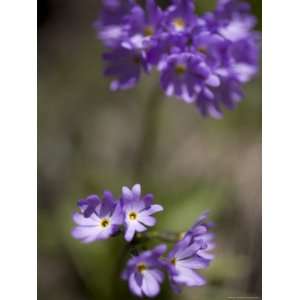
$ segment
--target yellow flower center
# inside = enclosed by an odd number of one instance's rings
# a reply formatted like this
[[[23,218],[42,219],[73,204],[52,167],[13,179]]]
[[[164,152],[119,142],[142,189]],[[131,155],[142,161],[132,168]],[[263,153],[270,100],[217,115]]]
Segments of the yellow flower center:
[[[197,50],[199,52],[205,54],[207,53],[207,51],[206,47],[202,46],[204,47],[198,47]]]
[[[109,221],[108,219],[102,219],[100,222],[100,226],[104,228],[108,226],[110,222]]]
[[[171,260],[171,264],[175,265],[176,263],[176,258],[174,258]]]
[[[144,35],[145,37],[149,37],[153,35],[154,34],[154,30],[152,26],[146,26],[144,29]]]
[[[129,219],[132,220],[136,220],[138,215],[137,214],[136,212],[130,212],[129,215]]]
[[[137,270],[141,273],[147,269],[147,266],[143,263],[141,263],[137,265]]]
[[[183,19],[179,17],[180,18],[175,18],[172,23],[175,29],[179,31],[183,30],[185,27],[185,21]]]
[[[186,71],[186,65],[184,64],[177,64],[175,68],[175,70],[176,74],[181,75],[183,75]]]

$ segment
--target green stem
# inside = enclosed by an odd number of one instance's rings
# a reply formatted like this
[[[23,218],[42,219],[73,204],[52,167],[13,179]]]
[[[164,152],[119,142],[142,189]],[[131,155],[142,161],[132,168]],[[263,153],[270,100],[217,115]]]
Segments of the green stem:
[[[147,171],[152,162],[153,158],[154,151],[156,147],[158,133],[159,123],[159,116],[160,108],[162,103],[161,94],[161,90],[155,85],[154,89],[150,94],[144,113],[143,129],[141,132],[139,147],[137,151],[134,174],[134,179],[140,181]]]
[[[146,240],[152,239],[156,239],[165,242],[173,243],[177,242],[180,238],[181,237],[181,233],[173,232],[161,231],[163,232],[154,231],[150,231],[152,232],[146,232],[138,235],[137,238],[142,241],[144,239],[148,239]]]

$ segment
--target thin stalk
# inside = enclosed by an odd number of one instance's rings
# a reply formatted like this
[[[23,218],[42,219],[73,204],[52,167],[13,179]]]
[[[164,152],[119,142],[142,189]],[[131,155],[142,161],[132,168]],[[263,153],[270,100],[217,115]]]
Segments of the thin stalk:
[[[139,147],[137,153],[135,164],[134,177],[135,180],[140,181],[147,171],[153,160],[153,155],[155,151],[157,140],[159,124],[159,117],[160,109],[162,102],[161,95],[161,91],[156,84],[149,96],[144,113],[143,128],[140,139]]]
[[[152,239],[156,239],[164,242],[171,243],[176,243],[180,238],[181,234],[176,232],[160,231],[151,231],[149,232],[145,232],[142,237],[143,238]]]

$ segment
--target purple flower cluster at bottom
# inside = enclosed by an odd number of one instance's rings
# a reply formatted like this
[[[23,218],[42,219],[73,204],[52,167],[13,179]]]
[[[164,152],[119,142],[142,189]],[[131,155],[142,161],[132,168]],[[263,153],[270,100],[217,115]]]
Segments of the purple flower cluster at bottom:
[[[201,286],[206,283],[203,277],[198,274],[195,270],[207,268],[214,257],[210,251],[214,248],[214,236],[209,230],[213,224],[207,221],[208,213],[206,212],[199,216],[194,225],[178,239],[179,233],[173,233],[171,238],[166,239],[170,242],[175,243],[171,249],[167,252],[167,246],[162,244],[150,250],[139,252],[136,246],[144,240],[142,238],[151,239],[151,234],[142,236],[148,228],[154,226],[156,222],[153,214],[163,210],[162,206],[158,204],[153,204],[153,194],[141,195],[141,188],[140,184],[135,184],[131,189],[124,186],[120,197],[116,199],[110,191],[104,191],[103,196],[91,195],[84,199],[78,201],[79,211],[73,214],[73,220],[76,224],[71,233],[74,238],[79,240],[84,243],[90,243],[99,240],[104,240],[124,232],[124,237],[127,242],[130,242],[130,248],[134,249],[135,255],[130,258],[125,269],[122,274],[122,278],[128,281],[129,288],[132,293],[140,297],[155,297],[160,291],[160,286],[164,279],[165,272],[168,275],[171,287],[175,292],[179,292],[183,286],[193,287],[194,286]],[[139,236],[135,237],[138,232]]]
[[[183,286],[193,287],[205,285],[206,280],[194,270],[207,268],[214,257],[210,252],[215,246],[213,241],[214,235],[207,230],[212,226],[204,221],[208,216],[206,213],[200,216],[196,224],[185,234],[183,238],[176,243],[166,256],[161,256],[167,251],[167,247],[164,243],[151,250],[145,251],[134,257],[129,260],[125,269],[122,274],[122,278],[128,281],[129,288],[131,292],[140,297],[155,297],[160,291],[160,285],[163,281],[164,277],[164,270],[168,275],[170,284],[174,292],[179,293]]]
[[[166,9],[162,9],[155,0],[146,0],[145,5],[141,5],[142,1],[126,0],[104,0],[99,18],[95,23],[98,37],[108,49],[102,56],[106,64],[104,74],[112,78],[111,85],[112,90],[122,90],[131,88],[137,85],[143,73],[147,74],[154,69],[159,70],[161,87],[167,96],[173,96],[187,103],[193,103],[202,115],[220,119],[223,114],[223,108],[234,109],[243,98],[242,88],[244,84],[252,79],[259,70],[259,61],[260,34],[255,31],[256,19],[251,13],[249,3],[237,0],[218,0],[215,9],[202,15],[197,15],[194,0],[171,0],[169,5]]]

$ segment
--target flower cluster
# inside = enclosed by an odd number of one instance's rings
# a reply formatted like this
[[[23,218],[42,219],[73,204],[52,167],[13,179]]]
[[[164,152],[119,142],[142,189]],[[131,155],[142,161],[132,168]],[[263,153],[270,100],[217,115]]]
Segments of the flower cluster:
[[[195,11],[195,5],[193,0],[172,0],[170,5],[163,11],[154,0],[146,0],[144,8],[133,0],[104,0],[99,20],[95,23],[98,36],[109,50],[102,55],[107,64],[104,74],[112,77],[111,88],[113,90],[133,88],[138,82],[142,73],[148,73],[154,69],[159,70],[161,87],[167,96],[174,96],[187,103],[194,103],[202,115],[217,118],[222,116],[222,108],[233,109],[239,101],[243,99],[242,85],[250,80],[258,72],[259,50],[259,34],[253,30],[257,20],[250,13],[250,8],[248,4],[237,0],[218,0],[215,10],[198,16]]]
[[[207,214],[203,214],[192,228],[179,240],[175,244],[165,256],[161,256],[167,251],[167,247],[164,243],[151,250],[145,251],[134,257],[129,260],[125,269],[122,274],[123,280],[128,280],[129,288],[132,293],[140,297],[146,296],[149,297],[155,297],[160,291],[160,285],[163,281],[164,277],[164,270],[168,275],[170,284],[174,292],[178,293],[183,286],[194,287],[204,285],[206,282],[204,278],[194,271],[197,270],[207,268],[214,257],[210,252],[214,247],[214,235],[208,231],[212,224],[206,222]]]
[[[142,197],[140,184],[136,184],[130,189],[127,187],[123,187],[120,199],[115,199],[110,191],[104,191],[102,199],[96,195],[91,195],[84,199],[78,201],[79,212],[74,213],[73,219],[77,226],[73,229],[72,234],[73,237],[80,240],[84,243],[90,243],[99,240],[103,240],[120,233],[122,228],[125,227],[125,240],[129,242],[132,241],[136,232],[142,232],[147,230],[146,226],[150,227],[155,225],[156,220],[152,215],[155,213],[164,210],[162,206],[157,204],[153,204],[153,194],[148,194]]]
[[[194,271],[200,269],[207,268],[214,257],[210,251],[214,248],[214,236],[209,230],[213,224],[207,221],[208,213],[201,214],[193,226],[186,232],[180,235],[176,233],[169,233],[162,238],[175,244],[167,251],[168,247],[164,244],[160,244],[151,250],[144,251],[139,253],[135,251],[135,256],[131,257],[128,261],[125,269],[122,273],[122,279],[127,280],[131,292],[137,296],[142,297],[156,297],[160,291],[160,286],[164,279],[164,274],[167,273],[172,288],[175,292],[179,292],[184,285],[189,287],[205,285],[205,279]],[[136,247],[142,234],[133,241],[136,232],[140,233],[146,231],[148,227],[154,226],[156,221],[152,214],[163,210],[162,206],[153,203],[153,194],[148,194],[141,197],[141,186],[137,184],[130,189],[126,187],[122,187],[122,194],[119,199],[115,199],[110,191],[104,191],[102,199],[96,195],[89,196],[85,199],[77,201],[80,211],[73,214],[73,219],[77,226],[72,231],[72,237],[86,243],[107,239],[124,231],[126,241],[131,242],[132,247]],[[160,235],[151,235],[157,239]],[[150,233],[147,238],[151,238]]]

